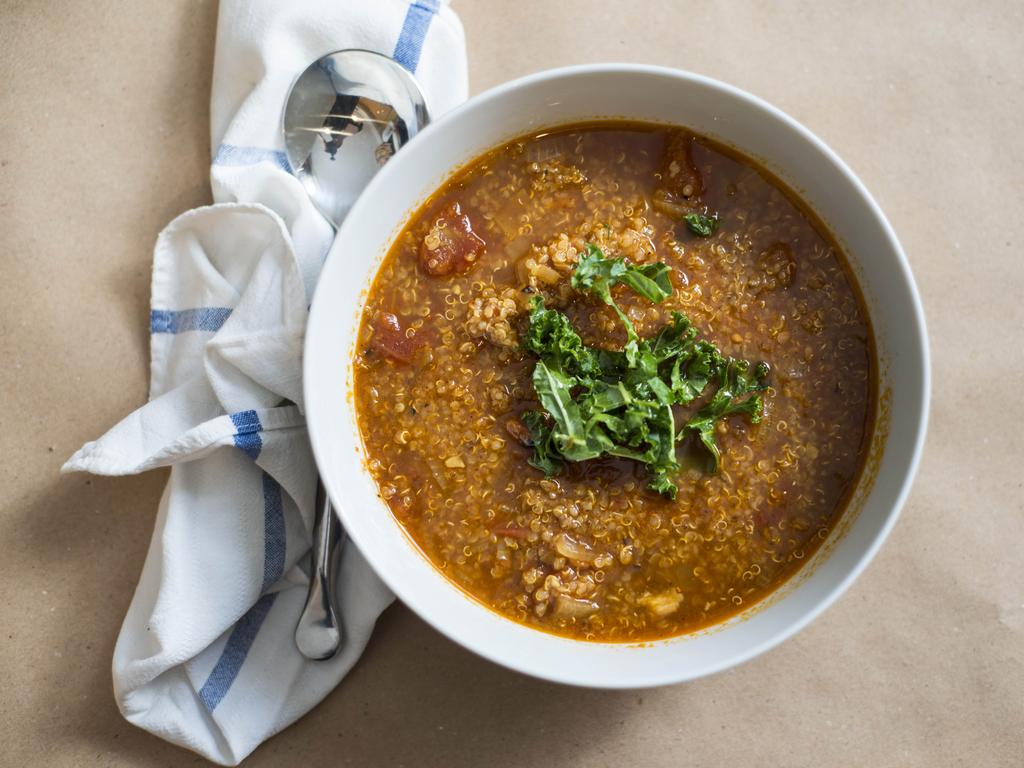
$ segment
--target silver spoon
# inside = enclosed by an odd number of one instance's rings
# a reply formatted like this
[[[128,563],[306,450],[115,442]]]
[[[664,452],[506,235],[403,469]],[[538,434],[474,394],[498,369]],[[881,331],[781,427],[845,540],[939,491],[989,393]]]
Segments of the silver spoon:
[[[337,228],[374,173],[430,120],[423,94],[413,76],[393,59],[370,51],[354,49],[333,52],[315,61],[294,81],[285,106],[282,125],[287,158],[292,170],[319,211]],[[309,592],[306,603],[296,627],[295,642],[302,655],[319,661],[333,657],[344,641],[335,592],[337,570],[345,534],[318,477]]]
[[[337,227],[378,168],[429,122],[428,110],[420,88],[413,76],[392,58],[370,51],[351,49],[328,54],[310,65],[296,80],[287,99],[283,117],[283,126],[286,154],[293,171],[321,213]]]

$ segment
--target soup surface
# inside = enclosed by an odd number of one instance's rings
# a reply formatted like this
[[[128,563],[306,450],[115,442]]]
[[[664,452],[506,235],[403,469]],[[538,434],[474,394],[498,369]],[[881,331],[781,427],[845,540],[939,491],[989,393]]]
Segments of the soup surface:
[[[870,327],[857,289],[834,240],[793,194],[749,159],[678,128],[618,122],[583,124],[515,140],[483,156],[458,173],[416,212],[387,255],[368,294],[354,363],[355,399],[362,439],[382,498],[432,563],[467,593],[511,619],[562,635],[597,641],[640,641],[672,636],[716,623],[760,600],[800,568],[837,523],[862,466],[872,427],[875,375]],[[629,327],[634,329],[641,357],[675,339],[674,353],[641,377]],[[562,330],[556,341],[541,325],[549,320]],[[603,410],[593,404],[606,396],[616,400]],[[566,344],[587,357],[567,359]],[[542,372],[554,382],[554,391],[537,378]]]

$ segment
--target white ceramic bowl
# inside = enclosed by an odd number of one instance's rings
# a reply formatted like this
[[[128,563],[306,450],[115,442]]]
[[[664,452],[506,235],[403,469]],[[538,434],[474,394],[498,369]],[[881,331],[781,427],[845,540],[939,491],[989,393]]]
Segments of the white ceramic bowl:
[[[506,84],[475,97],[422,132],[373,179],[339,231],[322,274],[312,306],[305,345],[304,384],[310,434],[319,469],[344,526],[370,564],[404,603],[444,634],[485,657],[519,671],[560,682],[610,688],[651,686],[693,679],[736,665],[776,645],[810,622],[850,585],[876,552],[896,520],[915,473],[925,434],[930,385],[925,320],[908,263],[893,231],[867,189],[835,154],[798,122],[764,102],[731,86],[682,71],[637,65],[593,65],[543,72]],[[801,194],[843,244],[863,290],[875,333],[880,367],[879,417],[868,467],[843,522],[802,571],[767,600],[709,630],[647,644],[603,644],[564,639],[511,622],[469,598],[437,572],[396,523],[366,469],[351,397],[353,347],[365,292],[389,246],[411,213],[456,169],[505,140],[536,129],[605,116],[678,124],[737,148],[758,160]]]

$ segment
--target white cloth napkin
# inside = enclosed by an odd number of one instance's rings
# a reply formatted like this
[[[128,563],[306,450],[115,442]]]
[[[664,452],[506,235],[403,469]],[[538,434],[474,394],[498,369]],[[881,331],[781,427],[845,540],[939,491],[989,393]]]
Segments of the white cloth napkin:
[[[343,652],[328,662],[309,662],[294,648],[293,631],[305,597],[316,478],[303,418],[300,359],[308,304],[333,233],[288,172],[278,126],[290,82],[313,60],[334,49],[363,48],[389,54],[417,75],[435,117],[466,98],[467,84],[463,31],[455,14],[441,0],[221,0],[211,109],[213,157],[211,181],[216,204],[187,212],[170,223],[156,241],[152,282],[150,402],[70,458],[63,470],[120,475],[171,465],[146,563],[115,648],[113,670],[116,701],[128,721],[221,764],[236,765],[261,742],[299,718],[334,688],[360,656],[378,616],[393,598],[350,542],[344,549],[338,586],[346,641]]]

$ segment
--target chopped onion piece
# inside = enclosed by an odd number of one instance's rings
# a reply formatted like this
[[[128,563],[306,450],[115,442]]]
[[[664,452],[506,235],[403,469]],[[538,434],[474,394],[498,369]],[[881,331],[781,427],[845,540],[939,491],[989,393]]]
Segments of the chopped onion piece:
[[[599,604],[593,601],[584,599],[570,597],[560,593],[556,598],[555,612],[556,616],[578,618],[587,616],[595,612],[600,608]]]
[[[598,554],[585,544],[576,540],[564,533],[560,533],[555,537],[554,542],[556,551],[561,555],[571,560],[592,565]]]

